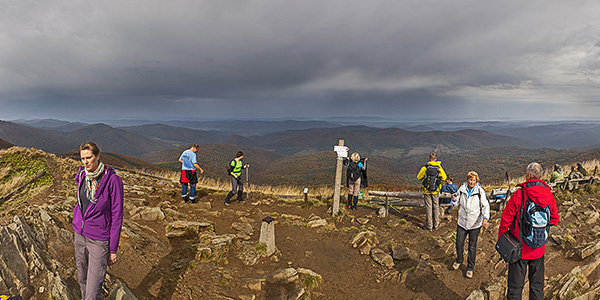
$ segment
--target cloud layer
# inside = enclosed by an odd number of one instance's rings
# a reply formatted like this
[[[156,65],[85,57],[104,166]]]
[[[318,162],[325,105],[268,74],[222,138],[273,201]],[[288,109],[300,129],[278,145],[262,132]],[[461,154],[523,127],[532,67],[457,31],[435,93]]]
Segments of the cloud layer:
[[[0,119],[51,117],[79,120],[109,118],[315,117],[363,115],[408,119],[441,115],[443,119],[555,118],[598,117],[600,102],[600,20],[597,16],[600,6],[597,1],[436,1],[318,1],[314,0],[294,1],[184,1],[27,1],[2,0],[0,24]]]

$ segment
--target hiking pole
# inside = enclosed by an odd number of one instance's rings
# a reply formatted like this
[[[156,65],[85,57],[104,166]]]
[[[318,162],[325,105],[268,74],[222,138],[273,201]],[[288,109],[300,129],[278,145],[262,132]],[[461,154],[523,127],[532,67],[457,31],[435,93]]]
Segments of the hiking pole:
[[[246,179],[247,191],[248,189],[247,194],[247,200],[250,201],[250,195],[251,191],[249,183],[249,168],[246,168]]]

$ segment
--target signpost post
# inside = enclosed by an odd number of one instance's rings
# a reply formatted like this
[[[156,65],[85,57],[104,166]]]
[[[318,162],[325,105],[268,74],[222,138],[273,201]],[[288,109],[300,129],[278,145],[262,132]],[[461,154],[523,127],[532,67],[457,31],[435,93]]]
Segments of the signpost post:
[[[338,146],[334,146],[334,149],[337,153],[337,160],[335,180],[334,189],[334,193],[332,209],[332,216],[335,218],[338,214],[339,210],[340,198],[341,183],[342,173],[342,163],[344,158],[347,158],[347,155],[349,148],[344,146],[344,139],[339,139]]]

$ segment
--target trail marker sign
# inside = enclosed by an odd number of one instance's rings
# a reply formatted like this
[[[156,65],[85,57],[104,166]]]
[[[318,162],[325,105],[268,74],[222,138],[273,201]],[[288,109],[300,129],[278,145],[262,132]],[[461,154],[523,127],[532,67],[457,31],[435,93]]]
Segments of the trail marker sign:
[[[349,148],[345,146],[334,146],[334,151],[337,152],[338,158],[347,158],[348,156],[348,152]]]

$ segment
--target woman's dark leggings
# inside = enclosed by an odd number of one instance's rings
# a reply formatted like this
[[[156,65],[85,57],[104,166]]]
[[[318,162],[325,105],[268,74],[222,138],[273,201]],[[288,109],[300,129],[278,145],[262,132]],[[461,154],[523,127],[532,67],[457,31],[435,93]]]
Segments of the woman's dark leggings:
[[[475,229],[467,230],[461,227],[462,226],[457,226],[456,247],[457,258],[456,261],[457,263],[462,264],[464,259],[463,257],[464,247],[464,243],[467,235],[469,236],[468,253],[467,270],[472,270],[473,272],[476,258],[477,242],[481,227]]]

